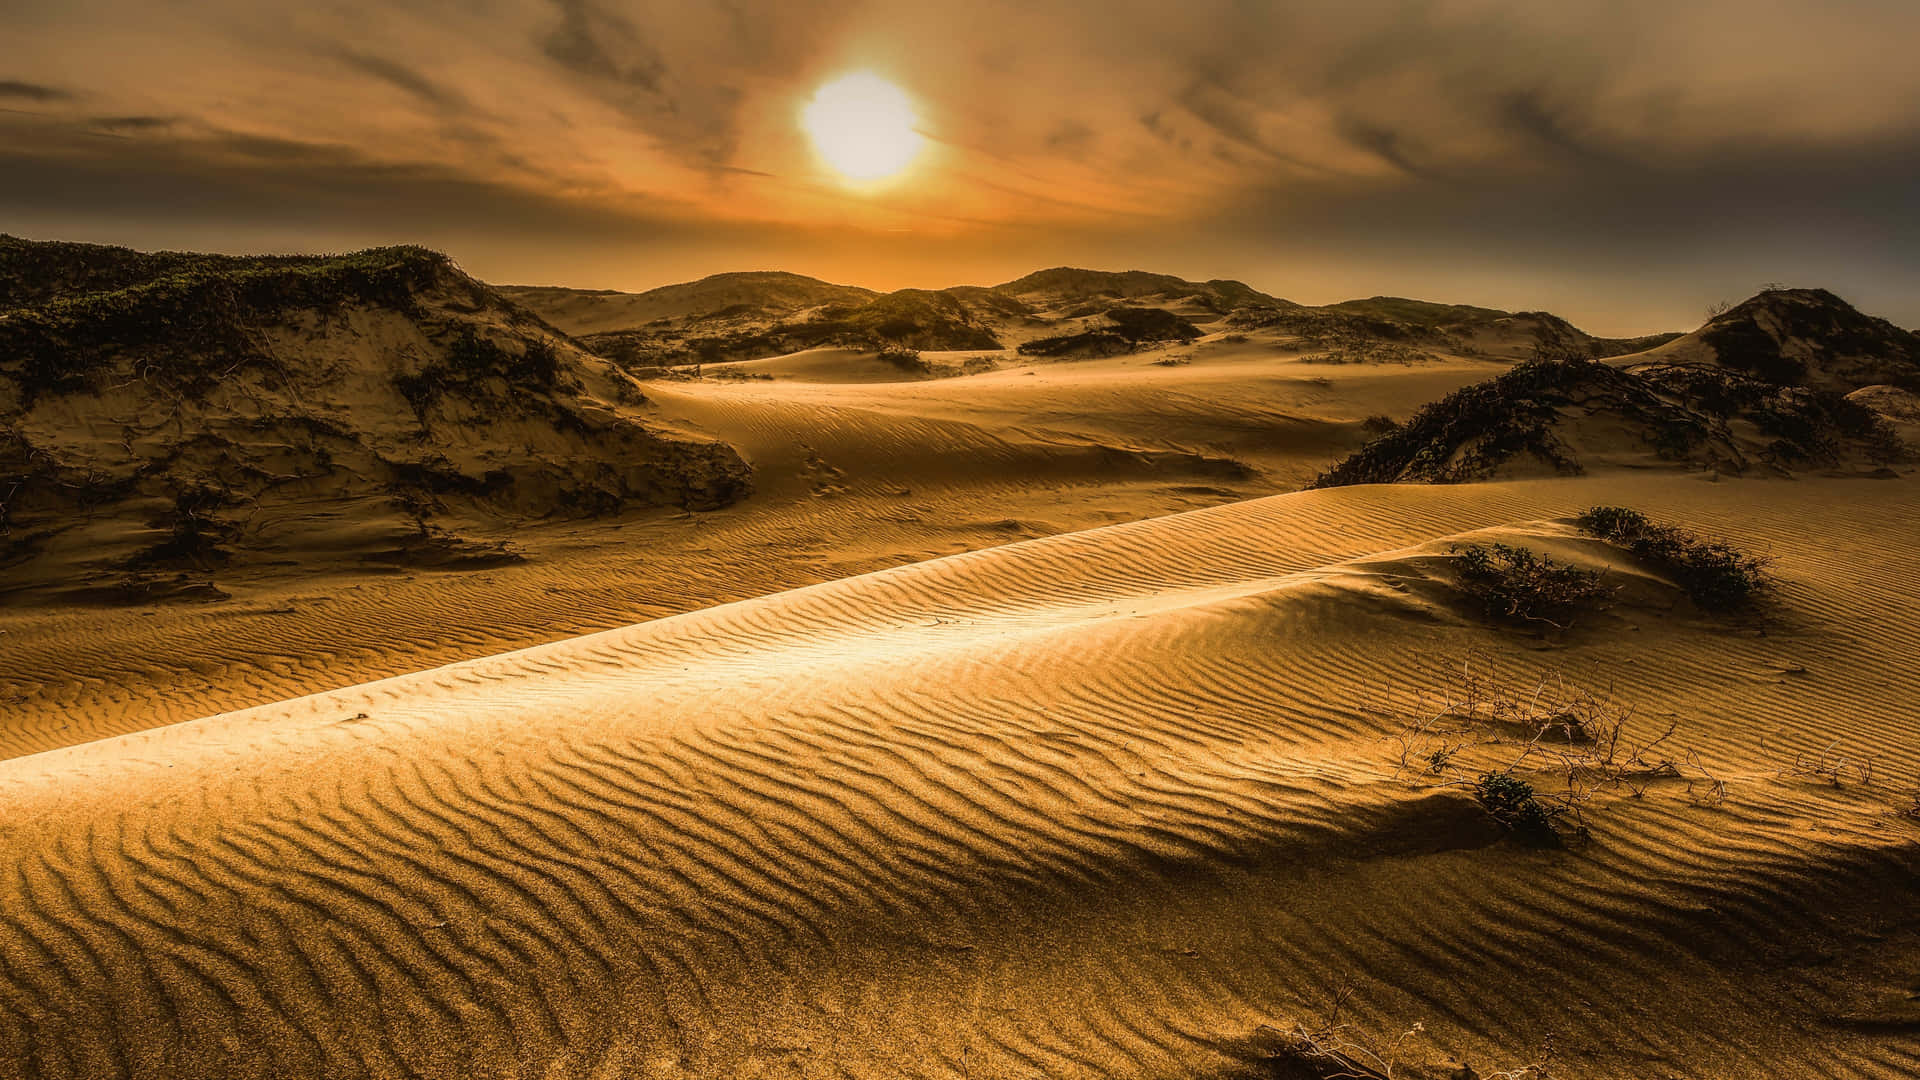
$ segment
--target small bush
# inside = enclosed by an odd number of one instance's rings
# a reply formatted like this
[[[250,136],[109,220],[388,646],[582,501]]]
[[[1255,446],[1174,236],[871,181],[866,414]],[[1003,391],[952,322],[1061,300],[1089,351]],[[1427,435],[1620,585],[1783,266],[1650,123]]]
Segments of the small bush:
[[[1575,614],[1600,607],[1610,595],[1599,573],[1560,563],[1525,548],[1495,543],[1492,547],[1455,545],[1451,550],[1458,556],[1457,567],[1463,590],[1481,604],[1488,617],[1501,621],[1542,622],[1565,627]]]
[[[1582,513],[1576,520],[1576,524],[1582,531],[1612,541],[1618,541],[1640,535],[1652,525],[1649,519],[1640,512],[1629,508],[1614,506],[1595,506]]]
[[[1772,582],[1766,571],[1768,559],[1742,552],[1724,542],[1707,540],[1678,527],[1653,523],[1644,514],[1626,507],[1592,507],[1575,520],[1580,530],[1619,545],[1678,584],[1700,609],[1717,612],[1733,611],[1752,606],[1770,590]]]
[[[1552,844],[1558,843],[1557,819],[1565,813],[1564,808],[1541,800],[1531,783],[1507,773],[1489,772],[1481,776],[1473,785],[1473,795],[1477,803],[1499,824],[1516,835],[1535,843]]]

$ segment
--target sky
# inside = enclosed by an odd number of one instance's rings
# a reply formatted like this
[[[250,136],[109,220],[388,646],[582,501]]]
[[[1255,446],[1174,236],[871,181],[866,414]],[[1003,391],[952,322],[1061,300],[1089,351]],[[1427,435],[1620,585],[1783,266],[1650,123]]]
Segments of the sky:
[[[1870,312],[1920,327],[1920,3],[1913,0],[969,0],[944,4],[882,0],[401,0],[263,5],[255,0],[0,0],[0,231],[31,237],[227,252],[341,250],[406,241],[439,248],[487,281],[639,289],[726,270],[784,269],[876,288],[996,283],[1053,264],[1231,278],[1307,304],[1382,293],[1559,313],[1600,334],[1691,328],[1715,301],[1740,299],[1767,283],[1828,287]],[[888,182],[847,183],[819,155],[799,121],[816,88],[851,72],[870,72],[905,91],[925,147]]]

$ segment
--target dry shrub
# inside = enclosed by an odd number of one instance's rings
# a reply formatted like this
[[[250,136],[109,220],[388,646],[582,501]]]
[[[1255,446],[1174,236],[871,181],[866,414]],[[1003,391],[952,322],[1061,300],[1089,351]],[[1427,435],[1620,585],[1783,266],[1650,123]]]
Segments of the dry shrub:
[[[1659,783],[1686,781],[1686,799],[1698,806],[1716,806],[1726,799],[1726,785],[1694,751],[1674,747],[1677,723],[1645,724],[1636,709],[1600,693],[1574,688],[1552,673],[1515,689],[1502,685],[1472,656],[1445,685],[1419,694],[1411,704],[1384,709],[1396,726],[1386,740],[1395,747],[1395,775],[1420,785],[1458,788],[1468,792],[1492,819],[1523,841],[1548,846],[1589,835],[1586,807],[1602,791],[1642,798]]]

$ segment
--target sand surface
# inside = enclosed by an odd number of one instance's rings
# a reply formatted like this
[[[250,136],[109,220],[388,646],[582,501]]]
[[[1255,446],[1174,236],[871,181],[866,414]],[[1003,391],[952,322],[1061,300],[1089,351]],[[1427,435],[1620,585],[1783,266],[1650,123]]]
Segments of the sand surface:
[[[652,415],[681,429],[725,439],[754,462],[756,497],[715,512],[466,532],[531,554],[527,564],[458,572],[370,570],[362,560],[303,560],[222,573],[228,603],[134,608],[41,603],[0,609],[0,754],[31,752],[399,673],[961,551],[1298,488],[1333,457],[1367,438],[1360,422],[1384,411],[1399,414],[1498,367],[1469,362],[1415,368],[1308,365],[1268,347],[1203,346],[1190,365],[1162,368],[1151,354],[1069,364],[1028,364],[969,378],[882,383],[724,382],[649,384]],[[365,514],[321,507],[345,523]]]
[[[1920,1069],[1920,821],[1901,813],[1920,778],[1920,478],[1727,480],[1633,470],[1466,485],[1292,490],[1364,437],[1362,420],[1412,409],[1503,366],[1460,357],[1432,365],[1307,365],[1260,340],[931,380],[835,379],[817,356],[758,360],[773,380],[661,382],[646,389],[664,423],[728,441],[756,466],[756,497],[725,510],[526,530],[531,563],[467,573],[251,570],[224,604],[138,609],[17,609],[0,614],[0,851],[0,1073],[36,1077],[1292,1077],[1268,1056],[1274,1031],[1334,1021],[1352,1041],[1381,1047],[1418,1023],[1397,1076],[1482,1075],[1545,1061],[1554,1077],[1905,1077]],[[1631,731],[1686,752],[1683,775],[1600,789],[1584,809],[1592,838],[1560,849],[1528,848],[1495,828],[1461,789],[1397,775],[1393,735],[1465,669],[1525,691],[1550,675],[1634,708]],[[1626,504],[1773,556],[1780,594],[1763,616],[1709,618],[1566,520],[1591,504]],[[1460,539],[1522,543],[1609,572],[1620,602],[1562,635],[1499,630],[1464,608],[1439,567]],[[1847,765],[1842,784],[1803,774],[1811,760]]]

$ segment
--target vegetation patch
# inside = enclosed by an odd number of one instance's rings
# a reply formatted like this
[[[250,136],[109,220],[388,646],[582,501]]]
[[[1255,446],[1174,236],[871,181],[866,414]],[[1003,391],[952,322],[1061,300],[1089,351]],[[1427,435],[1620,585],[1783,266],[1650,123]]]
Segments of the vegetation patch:
[[[1400,481],[1459,482],[1483,477],[1518,454],[1530,454],[1563,473],[1576,474],[1581,469],[1551,431],[1562,407],[1571,403],[1573,392],[1590,383],[1608,383],[1629,377],[1594,361],[1528,361],[1489,381],[1468,386],[1422,408],[1410,421],[1370,442],[1315,480],[1314,488]]]
[[[1516,836],[1534,844],[1553,845],[1561,842],[1557,822],[1567,811],[1567,807],[1542,799],[1531,783],[1508,772],[1486,772],[1473,783],[1472,793],[1475,800],[1491,819]]]
[[[513,352],[463,324],[450,341],[444,361],[424,365],[416,372],[394,375],[392,384],[424,423],[429,410],[444,396],[453,392],[469,398],[496,397],[503,391],[553,391],[559,386],[560,364],[556,350],[548,340],[527,341],[519,352]]]
[[[1546,847],[1590,836],[1588,814],[1596,800],[1610,793],[1638,799],[1667,788],[1696,808],[1713,808],[1726,802],[1727,785],[1695,750],[1674,746],[1680,730],[1674,721],[1648,727],[1632,706],[1571,686],[1552,672],[1520,684],[1502,684],[1476,655],[1408,704],[1382,710],[1391,730],[1386,740],[1397,748],[1396,775],[1418,786],[1462,791],[1493,821],[1517,840]]]
[[[1439,359],[1434,353],[1401,342],[1365,340],[1338,346],[1328,351],[1301,357],[1304,362],[1334,364],[1362,364],[1395,363],[1405,365],[1430,362]]]
[[[888,344],[879,350],[878,359],[906,373],[923,376],[932,374],[932,369],[921,356],[919,351],[902,345]]]
[[[1869,408],[1827,389],[1783,387],[1753,376],[1708,365],[1650,365],[1626,371],[1591,359],[1537,359],[1524,362],[1491,380],[1466,387],[1424,407],[1405,424],[1374,439],[1317,477],[1311,487],[1398,482],[1453,483],[1484,479],[1515,459],[1532,459],[1562,474],[1579,474],[1584,467],[1559,432],[1567,420],[1602,414],[1638,433],[1643,446],[1660,459],[1742,472],[1756,463],[1780,469],[1803,465],[1840,466],[1856,456],[1879,466],[1910,459],[1890,422]],[[1765,438],[1736,435],[1743,420]]]
[[[1094,330],[1070,334],[1049,336],[1022,343],[1016,348],[1019,355],[1052,358],[1072,356],[1101,357],[1121,355],[1135,350],[1134,344],[1118,334],[1107,330]]]
[[[1849,443],[1861,446],[1870,460],[1883,465],[1906,460],[1910,454],[1890,422],[1882,414],[1835,391],[1790,387],[1755,404],[1749,416],[1761,431],[1775,438],[1765,451],[1770,462],[1781,467],[1803,464],[1825,465],[1839,461]]]
[[[1041,338],[1021,344],[1017,350],[1021,355],[1048,357],[1083,356],[1097,357],[1120,355],[1158,344],[1173,343],[1189,343],[1201,336],[1200,330],[1183,317],[1163,309],[1126,306],[1107,307],[1102,314],[1105,323],[1083,331]]]
[[[83,390],[92,374],[112,366],[128,348],[138,347],[141,376],[182,392],[203,393],[240,366],[270,359],[258,338],[258,327],[292,309],[332,309],[348,303],[374,304],[416,314],[415,295],[452,268],[447,257],[421,248],[393,247],[340,256],[288,258],[230,258],[211,256],[162,256],[145,263],[111,254],[120,249],[103,249],[107,268],[68,267],[67,276],[79,288],[106,286],[105,290],[48,295],[15,287],[9,292],[31,304],[0,310],[0,372],[17,383],[24,408],[42,396]],[[0,262],[0,270],[18,272],[17,267]]]
[[[1114,325],[1116,334],[1137,345],[1170,342],[1189,343],[1202,335],[1199,329],[1187,319],[1165,309],[1127,306],[1115,306],[1105,311],[1105,318]]]
[[[1579,529],[1625,548],[1639,560],[1680,586],[1699,608],[1717,613],[1751,608],[1770,592],[1774,584],[1767,570],[1769,559],[1742,552],[1727,543],[1703,538],[1687,530],[1674,526],[1653,523],[1641,512],[1618,506],[1599,506],[1588,509],[1575,520]]]
[[[1450,550],[1457,556],[1455,566],[1461,589],[1480,606],[1489,619],[1512,623],[1540,622],[1563,629],[1579,614],[1601,608],[1613,594],[1596,572],[1561,563],[1525,548],[1502,544],[1453,546]]]

